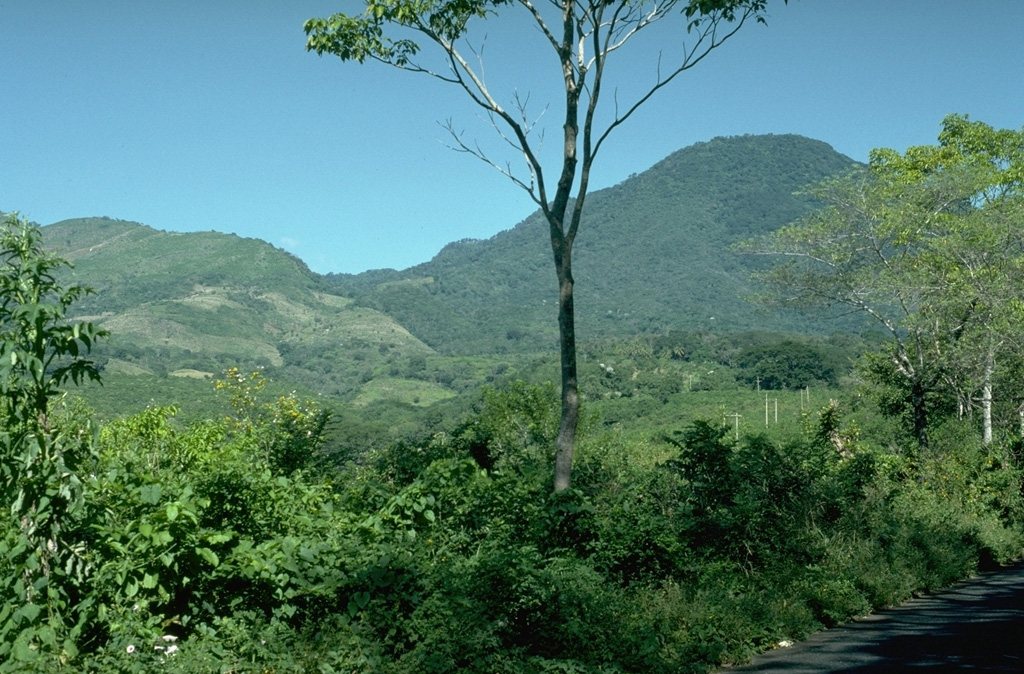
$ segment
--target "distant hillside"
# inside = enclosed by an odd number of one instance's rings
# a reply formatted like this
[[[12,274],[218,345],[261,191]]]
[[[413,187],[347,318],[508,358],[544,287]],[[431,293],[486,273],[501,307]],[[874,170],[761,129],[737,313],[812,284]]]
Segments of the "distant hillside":
[[[590,194],[575,251],[576,304],[579,339],[679,330],[719,330],[831,331],[836,326],[811,324],[801,317],[763,313],[744,299],[752,293],[748,273],[763,261],[737,255],[728,249],[734,242],[779,228],[803,215],[812,205],[806,196],[793,194],[803,187],[850,168],[854,162],[822,142],[793,135],[746,136],[716,139],[678,151],[649,169],[613,187]],[[513,228],[484,241],[468,240],[449,244],[431,261],[403,271],[379,270],[357,275],[335,275],[327,278],[339,292],[391,316],[432,347],[443,352],[485,352],[554,346],[556,286],[545,224],[539,212]]]
[[[136,223],[98,218],[65,220],[43,228],[46,244],[74,264],[73,278],[97,291],[74,307],[79,316],[86,316],[111,332],[112,340],[99,346],[96,353],[108,373],[213,377],[232,366],[273,368],[275,375],[324,393],[354,397],[393,351],[405,358],[431,355],[433,351],[391,318],[323,288],[319,279],[299,259],[262,241],[212,232],[180,234],[159,231]]]
[[[214,232],[180,233],[159,231],[139,223],[105,218],[79,218],[60,222],[44,227],[46,245],[75,264],[75,275],[86,280],[98,293],[79,307],[101,306],[108,311],[117,311],[144,303],[193,294],[197,287],[222,285],[226,282],[237,288],[256,288],[272,278],[274,287],[284,293],[316,287],[317,277],[299,259],[262,241]]]

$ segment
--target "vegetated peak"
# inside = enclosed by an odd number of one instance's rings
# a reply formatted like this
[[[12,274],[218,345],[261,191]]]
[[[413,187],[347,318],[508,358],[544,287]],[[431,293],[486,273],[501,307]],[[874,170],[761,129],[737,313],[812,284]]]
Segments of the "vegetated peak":
[[[812,207],[807,197],[793,194],[800,188],[847,169],[853,162],[821,142],[793,135],[721,137],[674,152],[650,169],[591,195],[574,251],[578,333],[581,340],[677,330],[833,330],[835,326],[813,327],[795,318],[763,313],[745,300],[753,261],[730,252],[731,243],[786,225]],[[71,219],[43,227],[48,245],[75,262],[75,279],[100,291],[82,302],[81,311],[96,315],[133,313],[140,304],[177,301],[209,288],[222,288],[230,306],[248,303],[253,308],[264,307],[266,292],[282,294],[295,305],[320,289],[356,299],[356,306],[384,313],[431,348],[444,353],[492,353],[507,350],[555,349],[556,342],[556,291],[546,224],[539,212],[486,240],[463,240],[446,245],[431,261],[402,271],[376,270],[356,275],[316,276],[297,258],[262,241],[213,232],[167,233],[133,222],[101,218]]]
[[[832,146],[825,142],[796,134],[744,134],[731,136],[718,136],[706,141],[700,141],[670,154],[652,166],[646,173],[657,173],[674,164],[688,164],[690,168],[704,167],[732,159],[763,160],[769,163],[776,163],[783,160],[791,160],[801,154],[806,154],[809,159],[837,153]],[[852,159],[845,159],[852,164]]]
[[[813,205],[808,197],[794,192],[853,166],[855,162],[820,141],[790,134],[720,137],[679,150],[648,169],[616,185],[590,194],[574,251],[578,334],[581,339],[673,330],[834,330],[835,326],[812,326],[799,317],[765,313],[748,303],[750,271],[763,262],[737,255],[729,249],[732,243],[782,227],[806,213]],[[363,303],[389,313],[433,347],[447,352],[554,347],[556,293],[545,220],[538,211],[512,228],[487,239],[448,243],[431,261],[397,272],[380,271],[331,280]]]
[[[136,295],[140,286],[157,285],[176,285],[187,289],[197,285],[220,285],[226,283],[241,287],[265,284],[269,278],[278,284],[312,286],[320,280],[299,258],[262,240],[211,231],[181,233],[158,230],[140,223],[103,217],[65,219],[42,228],[48,246],[75,264],[77,276],[102,289],[117,292],[129,281]]]

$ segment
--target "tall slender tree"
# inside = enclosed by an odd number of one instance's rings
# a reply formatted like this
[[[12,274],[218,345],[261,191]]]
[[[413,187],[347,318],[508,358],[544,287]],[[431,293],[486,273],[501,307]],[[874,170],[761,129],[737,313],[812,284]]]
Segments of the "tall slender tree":
[[[448,123],[455,148],[477,157],[507,176],[539,206],[547,221],[558,286],[558,315],[561,361],[561,421],[556,443],[554,490],[569,488],[580,401],[578,386],[574,308],[573,247],[581,222],[594,160],[612,131],[629,119],[650,98],[714,51],[750,21],[763,22],[767,0],[554,0],[538,3],[530,0],[365,0],[365,12],[355,16],[340,14],[306,21],[307,49],[361,63],[370,60],[431,77],[462,90],[477,107],[482,109],[497,133],[525,163],[519,170],[484,152],[478,143],[467,141]],[[530,96],[513,91],[509,107],[500,102],[506,97],[491,89],[484,75],[482,43],[473,29],[475,24],[504,11],[520,10],[538,27],[544,48],[553,51],[564,92],[561,100],[562,154],[557,164],[545,167],[527,105]],[[610,114],[598,118],[609,60],[628,43],[655,32],[647,30],[674,17],[682,22],[675,37],[674,56],[651,64],[651,81],[629,100],[615,98]],[[431,46],[436,60],[422,54],[418,39]]]

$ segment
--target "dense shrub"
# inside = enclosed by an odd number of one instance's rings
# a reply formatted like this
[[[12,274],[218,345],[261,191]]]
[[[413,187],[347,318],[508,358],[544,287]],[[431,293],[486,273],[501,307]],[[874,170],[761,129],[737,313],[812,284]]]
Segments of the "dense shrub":
[[[476,673],[608,672],[658,674],[705,671],[749,658],[753,653],[962,577],[983,563],[1005,562],[1021,549],[1020,475],[1010,452],[954,438],[912,456],[863,444],[832,403],[799,436],[782,442],[762,435],[735,439],[731,430],[703,420],[659,441],[582,426],[574,488],[553,496],[550,490],[550,447],[558,416],[554,390],[520,384],[487,393],[476,410],[443,433],[370,451],[328,475],[312,461],[323,443],[320,411],[287,397],[263,401],[258,378],[245,375],[224,386],[235,397],[232,417],[184,426],[169,406],[106,424],[97,437],[70,432],[88,427],[79,411],[64,422],[63,438],[84,453],[80,517],[65,520],[88,559],[80,578],[59,581],[83,600],[71,648],[37,662],[42,671],[66,671]],[[283,461],[273,446],[292,446]]]

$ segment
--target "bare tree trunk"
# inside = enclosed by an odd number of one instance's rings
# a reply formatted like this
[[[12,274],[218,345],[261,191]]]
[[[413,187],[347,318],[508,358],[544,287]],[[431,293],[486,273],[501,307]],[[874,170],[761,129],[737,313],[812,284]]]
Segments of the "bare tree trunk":
[[[575,333],[572,264],[572,249],[586,190],[586,174],[589,170],[589,157],[585,158],[584,171],[571,222],[566,222],[572,187],[577,175],[579,122],[579,87],[572,49],[576,32],[575,4],[570,0],[562,0],[562,43],[559,52],[562,67],[565,91],[565,118],[563,128],[563,161],[554,201],[546,214],[549,224],[552,249],[559,286],[558,312],[561,364],[561,422],[556,444],[554,490],[558,492],[570,488],[572,463],[579,412],[579,403]]]
[[[983,442],[986,446],[992,444],[992,408],[993,396],[992,379],[995,367],[994,356],[991,347],[986,354],[983,377],[982,398],[981,402],[982,412],[983,434]]]
[[[916,376],[911,383],[911,387],[910,400],[911,404],[914,436],[918,443],[919,448],[926,448],[928,445],[928,416],[926,396],[927,394],[927,389],[923,382]]]
[[[559,286],[558,317],[560,340],[561,364],[561,422],[556,444],[554,480],[554,490],[558,492],[569,488],[571,479],[572,461],[579,415],[579,403],[574,318],[573,280],[571,270],[571,252],[563,250],[561,256],[556,252]]]

